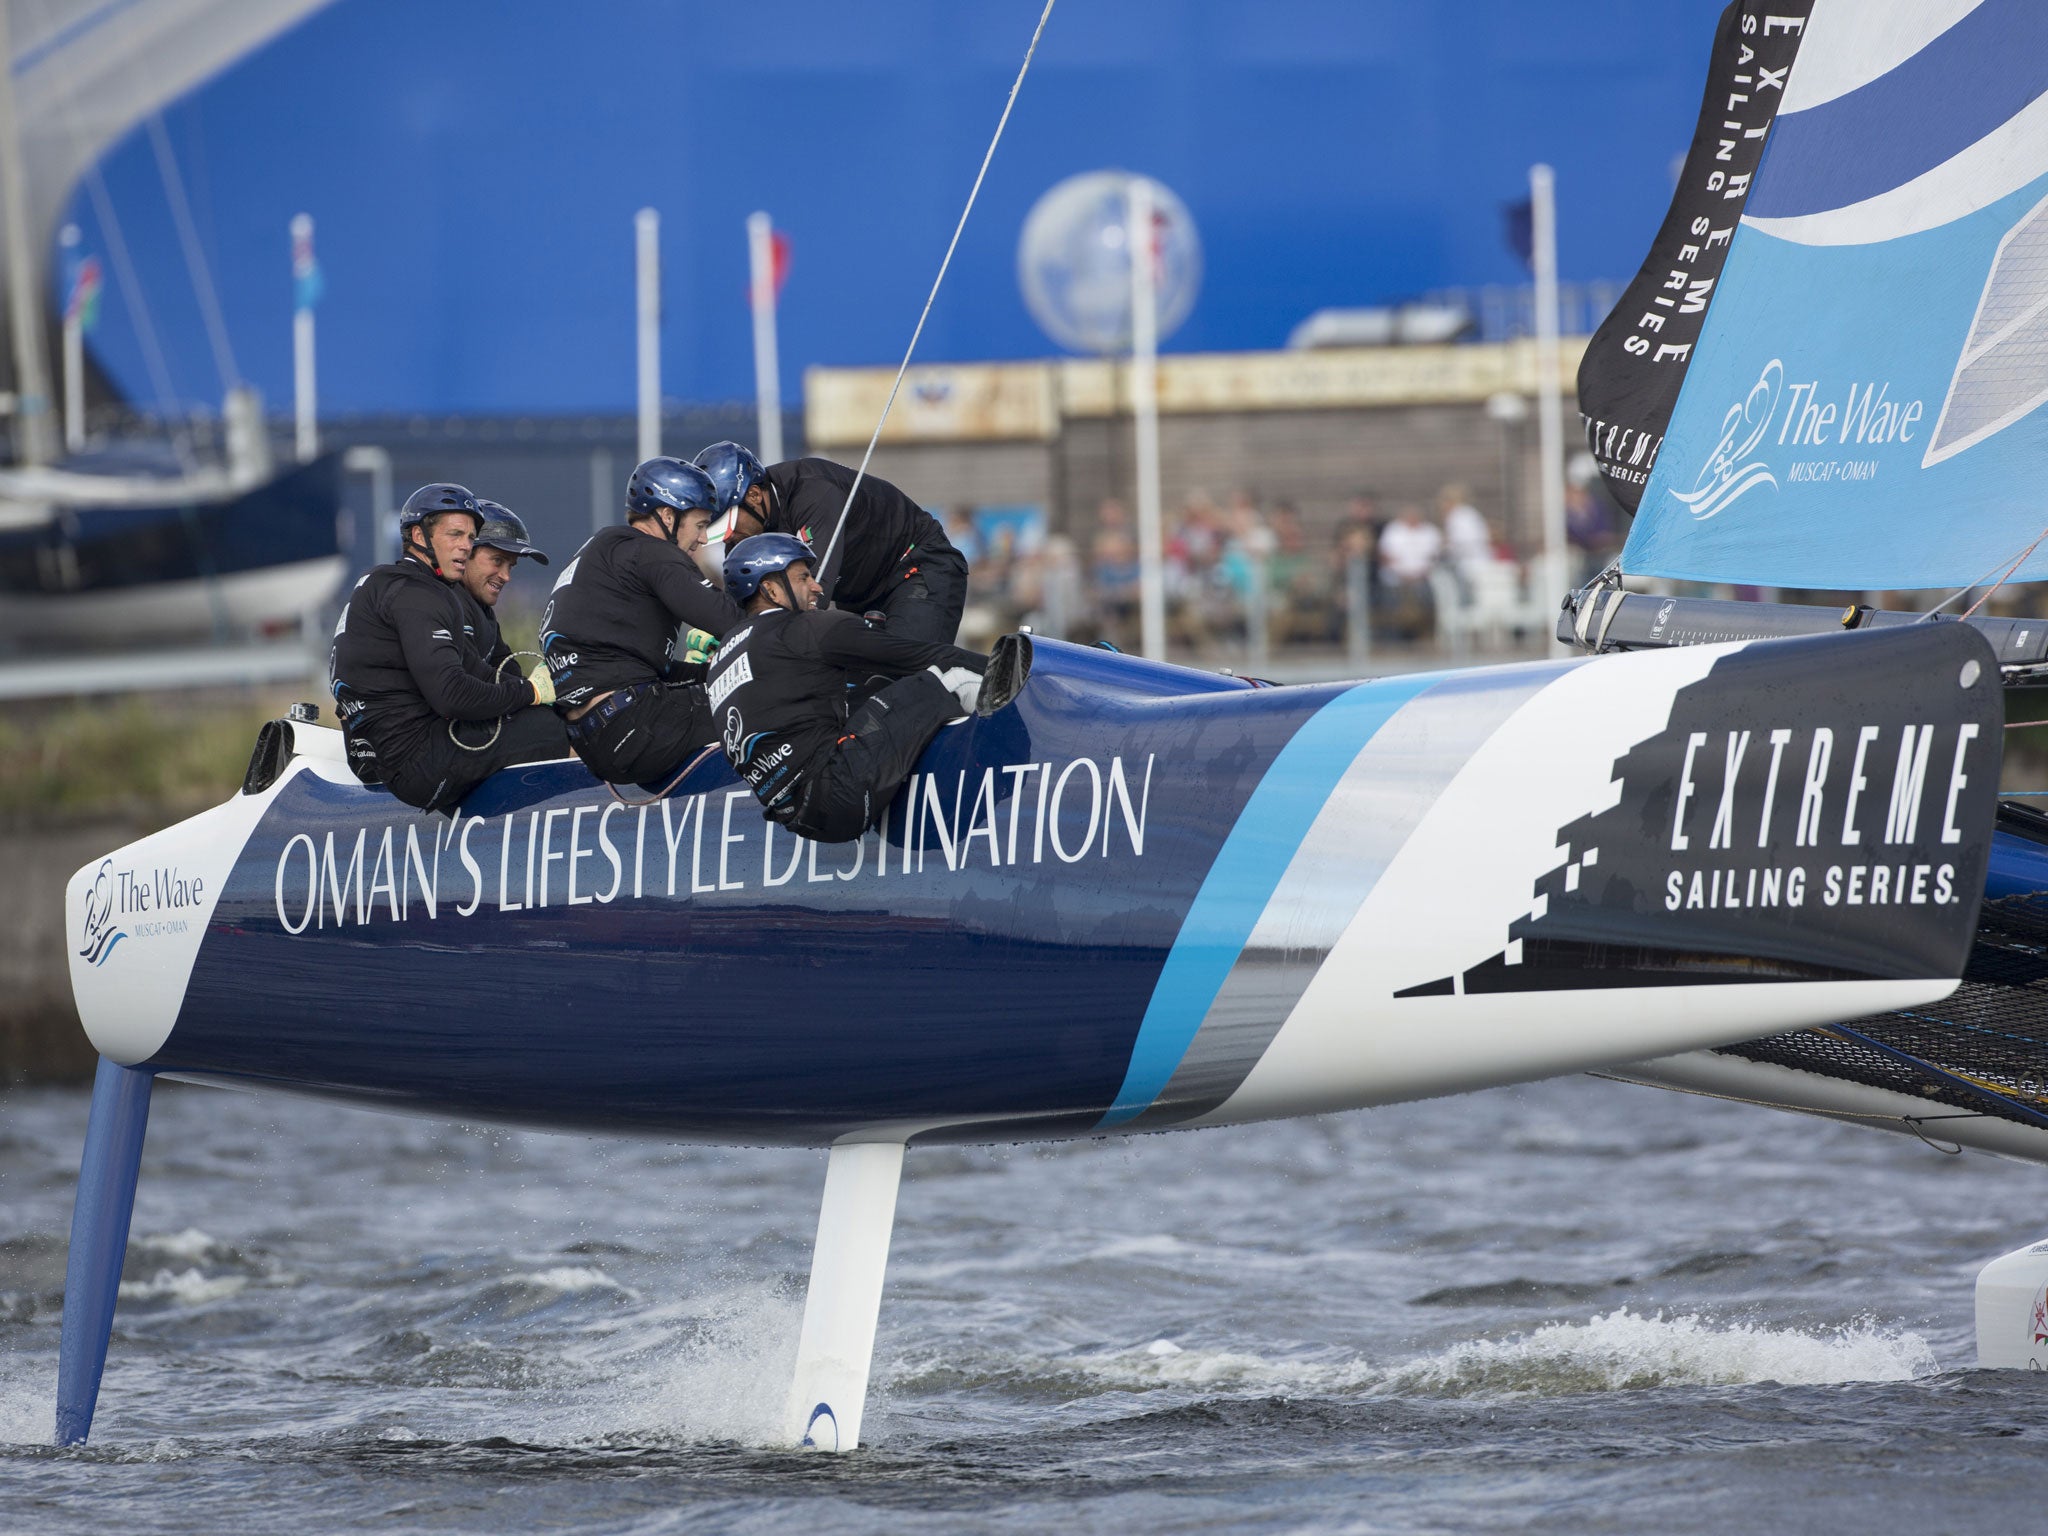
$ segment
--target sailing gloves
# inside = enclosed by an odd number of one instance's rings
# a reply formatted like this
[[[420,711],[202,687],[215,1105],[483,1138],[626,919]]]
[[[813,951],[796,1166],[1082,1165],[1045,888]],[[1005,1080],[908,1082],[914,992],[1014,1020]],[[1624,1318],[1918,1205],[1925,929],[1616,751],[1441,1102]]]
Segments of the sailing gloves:
[[[964,714],[973,714],[979,701],[982,677],[970,669],[962,667],[944,668],[933,666],[926,668],[957,701]]]
[[[544,662],[537,662],[527,676],[537,705],[552,705],[555,701],[556,696],[551,677]]]

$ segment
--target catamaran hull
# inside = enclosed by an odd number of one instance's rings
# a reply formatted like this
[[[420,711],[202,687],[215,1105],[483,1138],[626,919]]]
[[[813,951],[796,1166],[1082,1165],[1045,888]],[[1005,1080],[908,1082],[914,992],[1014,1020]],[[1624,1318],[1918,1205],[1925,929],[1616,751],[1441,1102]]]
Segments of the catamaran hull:
[[[749,1144],[1060,1137],[1226,1123],[1425,1096],[1675,1053],[1942,998],[1961,973],[1985,876],[2002,708],[1989,648],[1963,625],[1516,666],[1364,684],[1159,694],[1174,674],[1040,640],[1014,703],[941,733],[882,825],[859,844],[813,848],[770,826],[715,754],[659,803],[626,805],[570,760],[503,772],[452,817],[416,814],[317,754],[294,756],[276,782],[80,870],[68,893],[74,987],[92,1040],[109,1061],[207,1080],[278,1087],[420,1113]]]

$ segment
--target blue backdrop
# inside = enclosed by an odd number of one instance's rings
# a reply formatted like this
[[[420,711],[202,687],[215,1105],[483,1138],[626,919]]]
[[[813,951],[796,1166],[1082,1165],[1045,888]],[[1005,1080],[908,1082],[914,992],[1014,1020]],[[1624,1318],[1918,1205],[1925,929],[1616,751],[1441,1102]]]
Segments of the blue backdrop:
[[[288,218],[313,213],[327,286],[319,317],[322,411],[543,412],[629,409],[633,392],[631,215],[645,204],[664,214],[665,393],[698,402],[752,395],[743,217],[765,207],[794,243],[782,317],[785,396],[798,399],[805,365],[892,363],[902,349],[1040,9],[1040,0],[782,0],[771,3],[341,0],[171,110],[167,119],[211,257],[241,368],[281,408],[290,400]],[[1066,174],[1113,165],[1155,174],[1186,199],[1206,245],[1204,291],[1171,350],[1274,347],[1313,308],[1384,301],[1443,285],[1519,281],[1500,207],[1523,194],[1532,160],[1559,168],[1561,267],[1567,281],[1626,277],[1648,247],[1694,121],[1718,0],[1061,0],[920,354],[933,361],[1050,352],[1015,284],[1015,239],[1033,199]],[[220,389],[149,145],[138,133],[109,158],[108,181],[182,397],[215,400]],[[152,397],[132,315],[111,284],[95,347],[131,395]],[[106,249],[81,197],[87,249]]]

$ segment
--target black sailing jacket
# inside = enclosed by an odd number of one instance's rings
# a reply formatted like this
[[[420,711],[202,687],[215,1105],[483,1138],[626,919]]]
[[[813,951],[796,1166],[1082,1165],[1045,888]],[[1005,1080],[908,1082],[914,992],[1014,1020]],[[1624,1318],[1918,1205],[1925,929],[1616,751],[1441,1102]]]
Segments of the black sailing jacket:
[[[379,760],[396,761],[415,751],[428,732],[448,721],[491,721],[533,701],[530,684],[515,672],[501,682],[494,680],[472,645],[466,626],[471,603],[458,584],[443,580],[421,561],[407,557],[368,571],[351,593],[336,628],[329,659],[337,710],[348,744],[349,761],[359,771]]]
[[[843,608],[793,613],[768,608],[731,635],[712,660],[705,687],[729,762],[771,809],[813,759],[834,745],[848,715],[849,685],[879,674],[894,679],[933,666],[985,671],[987,657],[955,646],[894,636]]]
[[[573,707],[607,692],[638,683],[679,680],[673,650],[679,627],[686,624],[722,638],[742,623],[740,608],[703,574],[692,558],[676,545],[622,524],[595,533],[561,571],[541,620],[541,641],[559,703]]]

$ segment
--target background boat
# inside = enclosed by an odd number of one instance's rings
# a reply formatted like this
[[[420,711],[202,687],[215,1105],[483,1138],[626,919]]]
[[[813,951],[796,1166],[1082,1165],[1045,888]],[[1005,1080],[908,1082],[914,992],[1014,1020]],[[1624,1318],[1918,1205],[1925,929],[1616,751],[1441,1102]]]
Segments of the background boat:
[[[12,70],[0,93],[0,182],[4,182],[5,375],[12,407],[7,436],[16,468],[0,473],[0,643],[23,648],[136,645],[167,639],[264,635],[304,623],[335,591],[344,573],[339,460],[334,456],[276,471],[260,398],[237,377],[223,331],[215,350],[225,392],[221,433],[194,433],[166,400],[156,434],[132,430],[89,445],[74,424],[68,453],[59,452],[48,322],[58,221],[82,182],[91,194],[105,233],[119,231],[97,166],[115,142],[171,102],[318,8],[325,0],[147,0],[111,7],[77,0],[10,0],[0,14]],[[89,390],[101,406],[120,403],[106,377],[81,355],[69,364],[86,375],[72,386],[74,400]],[[185,252],[203,305],[217,318],[219,307],[195,235]],[[141,325],[148,322],[124,248],[112,263]],[[164,140],[166,193],[181,211],[185,195]]]

